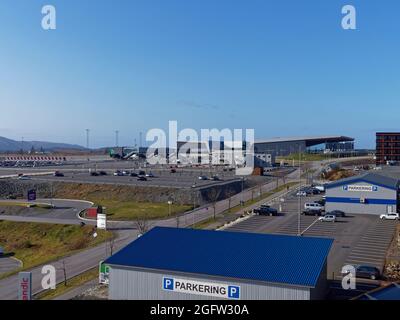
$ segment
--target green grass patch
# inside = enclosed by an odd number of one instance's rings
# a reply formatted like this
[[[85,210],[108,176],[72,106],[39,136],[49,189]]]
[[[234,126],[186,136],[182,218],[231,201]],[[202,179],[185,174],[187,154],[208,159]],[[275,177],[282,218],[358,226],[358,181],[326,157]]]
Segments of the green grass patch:
[[[109,219],[114,220],[134,220],[138,218],[156,219],[163,218],[167,218],[169,215],[169,205],[166,203],[152,203],[148,202],[126,201],[105,200],[95,201],[91,200],[97,205],[102,205],[100,206],[106,207],[106,212]],[[192,209],[192,206],[188,205],[171,204],[171,216],[177,215]]]
[[[112,237],[112,232],[101,230],[97,230],[97,237],[93,238],[93,226],[64,225],[6,221],[0,221],[0,244],[4,249],[6,254],[14,254],[14,257],[22,261],[23,265],[22,269],[28,269],[57,259],[70,254],[99,244]]]
[[[64,282],[57,285],[55,290],[47,290],[42,292],[35,296],[35,300],[50,300],[55,298],[89,282],[99,277],[99,271],[97,267],[96,267],[68,280],[66,285]]]

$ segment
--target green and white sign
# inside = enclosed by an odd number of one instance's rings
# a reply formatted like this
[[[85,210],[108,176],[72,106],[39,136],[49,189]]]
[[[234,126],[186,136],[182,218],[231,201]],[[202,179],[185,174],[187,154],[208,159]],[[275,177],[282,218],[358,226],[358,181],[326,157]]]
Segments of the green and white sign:
[[[109,284],[109,280],[110,266],[106,265],[102,260],[99,264],[99,283],[104,284]]]

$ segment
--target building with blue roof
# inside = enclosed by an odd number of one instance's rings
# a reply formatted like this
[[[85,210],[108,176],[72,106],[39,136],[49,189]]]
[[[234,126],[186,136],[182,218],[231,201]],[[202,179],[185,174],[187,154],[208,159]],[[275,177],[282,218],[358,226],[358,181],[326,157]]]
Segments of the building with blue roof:
[[[324,238],[299,237],[279,235],[246,233],[155,227],[144,235],[131,243],[104,262],[110,266],[109,285],[109,299],[161,300],[170,299],[212,299],[297,300],[322,299],[326,293],[327,285],[326,267],[327,259],[333,240]]]
[[[398,208],[398,201],[399,179],[383,171],[382,173],[366,173],[361,175],[339,180],[330,184],[326,185],[326,203],[325,207],[326,211],[340,210],[346,213],[377,214],[396,213]]]

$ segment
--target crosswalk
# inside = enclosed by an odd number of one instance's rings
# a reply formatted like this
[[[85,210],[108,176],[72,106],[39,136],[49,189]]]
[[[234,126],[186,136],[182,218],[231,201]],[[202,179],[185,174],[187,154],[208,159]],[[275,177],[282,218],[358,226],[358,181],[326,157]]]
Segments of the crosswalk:
[[[393,238],[396,228],[397,222],[391,221],[377,220],[367,231],[356,245],[351,251],[346,261],[346,264],[355,265],[370,265],[382,269],[384,265],[387,250]]]

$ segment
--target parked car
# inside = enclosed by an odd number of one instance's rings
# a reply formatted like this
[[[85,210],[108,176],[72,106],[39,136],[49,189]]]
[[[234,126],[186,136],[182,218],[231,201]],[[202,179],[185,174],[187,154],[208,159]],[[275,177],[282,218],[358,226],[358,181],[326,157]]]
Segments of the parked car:
[[[99,176],[99,173],[95,171],[93,171],[89,174],[91,174],[91,176]]]
[[[135,172],[131,172],[130,175],[132,177],[136,177],[139,175]]]
[[[301,190],[299,190],[296,194],[296,196],[307,196],[307,193],[305,191]]]
[[[151,172],[148,173],[144,176],[154,178],[155,177],[153,173]]]
[[[376,267],[364,265],[361,265],[356,267],[356,278],[365,278],[369,279],[374,280],[380,279],[381,277],[380,271]]]
[[[64,177],[64,174],[62,172],[56,171],[54,174],[55,177]]]
[[[254,213],[259,215],[276,216],[278,215],[278,211],[275,209],[268,206],[262,206],[253,210]]]
[[[176,173],[176,169],[173,169],[173,167],[170,171],[170,173]]]
[[[217,176],[216,175],[212,177],[212,180],[215,181],[220,181],[221,179]]]
[[[147,181],[147,178],[144,176],[138,176],[137,180],[140,181]]]
[[[208,177],[206,176],[199,176],[198,179],[201,180],[208,180]]]
[[[313,187],[321,192],[325,192],[325,186],[323,185],[316,185]]]
[[[388,213],[380,215],[380,219],[385,220],[399,220],[399,214],[397,213]]]
[[[124,175],[123,172],[119,171],[121,170],[116,170],[118,171],[115,171],[113,175],[116,176],[123,176]]]
[[[321,199],[317,201],[314,202],[320,204],[321,206],[325,206],[326,202],[326,200],[325,199]]]
[[[19,176],[18,179],[21,180],[30,180],[32,179],[28,176],[22,175],[23,176]]]
[[[130,175],[130,171],[126,170],[122,171],[122,174],[125,176],[129,176]]]
[[[143,170],[140,170],[138,173],[139,176],[145,176],[146,174],[147,173]]]
[[[107,172],[105,171],[101,171],[100,170],[99,175],[103,176],[107,175]]]
[[[324,208],[321,204],[314,202],[306,203],[304,204],[304,208],[305,210],[310,209],[317,209],[322,211]]]
[[[334,210],[326,214],[329,215],[335,215],[337,217],[344,217],[346,216],[345,212],[344,212],[340,210]]]
[[[308,216],[321,216],[322,214],[322,210],[318,209],[307,209],[303,211],[302,214]]]
[[[318,220],[322,222],[334,222],[336,221],[336,217],[337,216],[328,214],[326,215],[325,215],[319,218]]]

